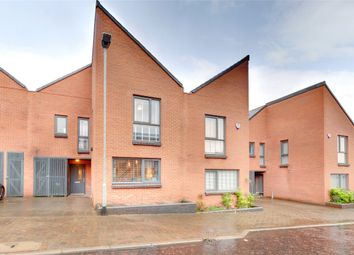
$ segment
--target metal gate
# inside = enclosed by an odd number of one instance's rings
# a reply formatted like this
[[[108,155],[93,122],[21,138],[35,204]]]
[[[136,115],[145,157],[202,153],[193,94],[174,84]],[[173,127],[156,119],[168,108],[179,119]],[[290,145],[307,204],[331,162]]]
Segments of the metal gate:
[[[3,152],[0,152],[0,184],[4,184],[4,156]]]
[[[67,169],[68,163],[66,158],[34,158],[34,168],[35,172],[34,187],[34,192],[35,196],[67,196]]]
[[[8,152],[7,155],[7,196],[12,197],[19,197],[23,196],[23,179],[24,157],[24,153],[20,153]]]

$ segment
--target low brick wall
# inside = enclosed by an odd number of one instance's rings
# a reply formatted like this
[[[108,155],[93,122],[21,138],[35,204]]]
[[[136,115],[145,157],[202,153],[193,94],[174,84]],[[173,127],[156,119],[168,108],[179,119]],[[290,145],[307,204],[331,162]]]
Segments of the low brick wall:
[[[191,202],[187,202],[189,203],[179,203],[148,205],[123,206],[107,206],[107,214],[110,215],[133,214],[158,214],[181,213],[195,213],[196,211],[196,204]],[[101,209],[99,206],[96,210],[98,214],[101,214]]]
[[[326,206],[342,209],[347,209],[354,208],[354,203],[342,204],[335,203],[329,202],[328,202],[327,201]]]

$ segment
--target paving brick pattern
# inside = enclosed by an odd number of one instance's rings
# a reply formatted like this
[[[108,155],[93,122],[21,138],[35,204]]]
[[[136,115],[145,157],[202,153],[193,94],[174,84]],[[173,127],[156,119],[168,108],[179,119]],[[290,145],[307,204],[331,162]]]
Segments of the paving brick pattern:
[[[202,238],[209,239],[221,236],[232,236],[239,235],[245,230],[250,229],[331,223],[354,222],[354,209],[343,210],[334,208],[275,200],[261,200],[256,202],[265,208],[260,212],[189,214],[157,215],[133,215],[97,216],[91,206],[89,198],[71,197],[68,198],[42,198],[12,199],[0,203],[0,229],[1,243],[30,241],[40,243],[40,250],[50,250],[74,248],[106,246],[169,242]]]

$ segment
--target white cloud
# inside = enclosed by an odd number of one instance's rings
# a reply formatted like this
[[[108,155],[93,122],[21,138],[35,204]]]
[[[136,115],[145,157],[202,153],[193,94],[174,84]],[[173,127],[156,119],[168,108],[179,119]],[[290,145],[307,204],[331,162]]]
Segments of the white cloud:
[[[268,24],[268,30],[272,36],[271,41],[268,46],[270,50],[267,57],[271,60],[278,61],[282,64],[287,61],[299,61],[318,60],[325,57],[349,57],[354,56],[354,35],[353,31],[354,23],[354,1],[311,1],[297,2],[283,3],[277,5],[273,14],[276,18],[271,18],[270,24]],[[288,50],[289,54],[284,54],[284,49]]]
[[[278,69],[262,66],[251,66],[250,71],[250,109],[263,105],[268,102],[296,91],[315,84],[322,81],[325,81],[352,119],[354,119],[354,72],[346,71],[336,71],[286,70],[279,68]]]

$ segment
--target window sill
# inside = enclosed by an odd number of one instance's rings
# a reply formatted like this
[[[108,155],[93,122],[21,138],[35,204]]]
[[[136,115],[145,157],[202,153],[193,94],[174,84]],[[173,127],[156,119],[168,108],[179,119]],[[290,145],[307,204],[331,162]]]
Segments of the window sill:
[[[234,193],[237,191],[219,191],[221,192],[215,191],[216,192],[211,191],[209,192],[205,192],[206,197],[207,196],[222,195],[226,193]]]
[[[205,158],[209,158],[220,159],[225,159],[228,157],[225,155],[217,155],[209,154],[205,154]]]
[[[161,146],[161,143],[159,142],[149,142],[137,141],[133,141],[132,144],[134,145],[138,145],[153,146],[157,146],[157,147]]]
[[[161,188],[161,184],[112,184],[112,189],[136,189],[153,188]]]
[[[68,138],[68,135],[66,134],[55,134],[55,136],[54,134],[55,138]]]
[[[338,163],[338,166],[341,167],[350,167],[350,164],[346,164]]]
[[[90,154],[90,152],[88,151],[79,151],[76,153],[81,154]]]
[[[288,168],[288,164],[283,164],[285,165],[279,165],[280,168]]]
[[[257,156],[253,155],[248,156],[251,158],[255,158]]]
[[[258,167],[262,168],[266,168],[266,165],[261,165]]]

